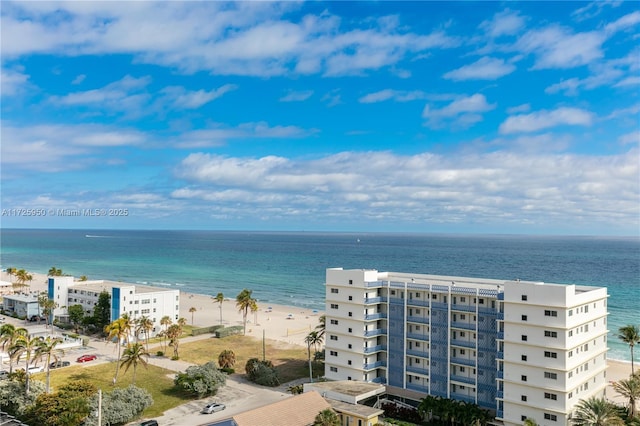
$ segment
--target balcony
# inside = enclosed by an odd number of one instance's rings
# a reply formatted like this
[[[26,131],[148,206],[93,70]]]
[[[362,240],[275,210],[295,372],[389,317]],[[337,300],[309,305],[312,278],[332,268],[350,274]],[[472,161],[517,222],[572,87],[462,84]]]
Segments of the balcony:
[[[502,371],[498,371],[496,374],[496,378],[501,380],[504,379],[504,372]]]
[[[377,377],[373,379],[370,381],[373,383],[383,384],[386,384],[386,378],[384,377]]]
[[[407,322],[411,322],[425,324],[429,324],[429,318],[425,317],[412,316],[408,316],[407,318]]]
[[[364,318],[367,321],[382,319],[386,319],[387,318],[387,314],[385,313],[376,313],[374,314],[366,314]]]
[[[474,323],[470,323],[453,321],[451,324],[451,328],[456,328],[468,330],[475,330],[476,328],[476,324]]]
[[[363,369],[366,370],[370,370],[381,367],[386,367],[386,361],[376,361],[378,362],[363,364]]]
[[[451,357],[450,360],[451,363],[461,365],[474,367],[475,365],[475,360],[468,359],[464,358],[455,357]]]
[[[475,404],[475,397],[467,395],[460,394],[452,392],[450,394],[450,398],[455,400],[464,401],[466,402]]]
[[[368,298],[364,298],[364,304],[375,304],[382,303],[386,301],[386,298],[384,297],[372,297]]]
[[[468,384],[475,385],[475,378],[467,377],[468,376],[451,375],[449,380]]]
[[[448,305],[446,303],[436,302],[432,302],[430,306],[434,309],[448,309]]]
[[[422,350],[408,349],[407,351],[406,349],[406,354],[412,356],[416,357],[429,358],[429,353],[426,351]]]
[[[504,340],[504,332],[497,332],[497,334],[496,339],[499,340]]]
[[[503,420],[503,410],[497,410],[496,417],[496,419]]]
[[[452,304],[451,306],[451,310],[454,311],[473,312],[477,311],[475,305]]]
[[[364,349],[364,353],[367,354],[383,351],[384,351],[388,348],[387,347],[386,345],[376,345],[378,346],[369,347],[365,347]]]
[[[423,368],[412,366],[407,366],[406,369],[407,372],[412,373],[425,375],[429,375],[429,372],[427,368]]]
[[[450,341],[450,345],[468,348],[475,348],[476,346],[475,342],[473,341],[469,341],[458,339],[451,339]]]
[[[496,396],[497,399],[502,399],[504,398],[503,393],[503,391],[497,391]]]
[[[367,337],[372,337],[385,334],[387,330],[383,329],[376,329],[374,330],[369,330],[364,332],[364,336]]]
[[[384,284],[380,281],[377,281],[373,282],[365,282],[365,287],[370,288],[382,287],[383,285]]]
[[[504,359],[504,352],[500,351],[499,350],[496,354],[496,359],[504,360],[502,359]]]
[[[429,335],[427,334],[407,333],[406,337],[409,339],[411,339],[423,341],[429,341]]]
[[[412,306],[416,306],[427,307],[429,306],[429,302],[428,300],[418,299],[410,299],[407,301],[407,305]]]
[[[413,383],[408,383],[406,386],[407,389],[423,393],[428,393],[428,388],[427,386],[412,384]]]
[[[498,312],[497,315],[497,320],[504,320],[504,313],[502,312]]]

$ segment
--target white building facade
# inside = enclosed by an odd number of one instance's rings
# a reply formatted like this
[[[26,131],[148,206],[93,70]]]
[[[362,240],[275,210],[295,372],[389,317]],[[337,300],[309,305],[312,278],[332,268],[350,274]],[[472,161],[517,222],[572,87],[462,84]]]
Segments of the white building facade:
[[[607,288],[542,283],[441,276],[333,268],[326,271],[326,334],[325,375],[331,380],[360,380],[387,384],[388,393],[418,402],[426,394],[470,402],[495,412],[496,418],[506,425],[520,425],[527,417],[542,425],[567,425],[575,404],[581,399],[603,395],[606,384]]]
[[[154,326],[150,334],[151,338],[163,329],[159,321],[166,315],[175,322],[179,317],[180,295],[179,290],[169,290],[146,286],[101,280],[83,281],[74,281],[73,277],[66,276],[64,277],[49,277],[48,288],[49,298],[55,301],[57,305],[53,313],[54,317],[67,316],[67,307],[78,304],[82,306],[86,314],[92,314],[94,307],[97,303],[100,295],[104,290],[110,295],[111,311],[110,317],[111,321],[121,317],[125,312],[133,320],[138,319],[144,316],[150,318],[153,322]]]

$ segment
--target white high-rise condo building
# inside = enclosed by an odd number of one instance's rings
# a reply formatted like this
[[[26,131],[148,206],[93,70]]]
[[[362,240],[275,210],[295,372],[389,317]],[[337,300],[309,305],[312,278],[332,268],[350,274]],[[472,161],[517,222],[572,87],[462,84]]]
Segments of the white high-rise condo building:
[[[326,337],[325,374],[328,379],[369,381],[386,384],[388,393],[409,401],[420,401],[426,394],[470,402],[495,412],[496,418],[506,425],[521,425],[527,417],[542,425],[555,426],[567,424],[578,401],[593,396],[603,397],[606,386],[607,324],[607,289],[600,287],[429,275],[332,268],[326,270]]]

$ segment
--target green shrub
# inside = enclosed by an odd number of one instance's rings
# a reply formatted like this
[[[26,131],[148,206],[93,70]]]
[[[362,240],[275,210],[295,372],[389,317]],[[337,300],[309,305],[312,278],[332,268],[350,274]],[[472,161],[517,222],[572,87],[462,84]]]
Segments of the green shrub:
[[[235,369],[228,367],[224,368],[222,368],[219,370],[227,374],[233,374],[235,373]]]
[[[215,362],[209,362],[203,365],[188,367],[185,372],[176,374],[174,381],[175,386],[186,392],[196,395],[200,398],[209,395],[215,395],[218,389],[226,384],[226,375],[217,368]]]
[[[277,372],[274,367],[272,362],[268,360],[263,361],[256,358],[252,358],[247,361],[245,368],[245,371],[247,375],[247,379],[250,381],[260,385],[274,387],[279,385],[280,381]]]
[[[160,357],[164,356],[164,352],[162,351],[157,351],[156,354],[159,358]]]

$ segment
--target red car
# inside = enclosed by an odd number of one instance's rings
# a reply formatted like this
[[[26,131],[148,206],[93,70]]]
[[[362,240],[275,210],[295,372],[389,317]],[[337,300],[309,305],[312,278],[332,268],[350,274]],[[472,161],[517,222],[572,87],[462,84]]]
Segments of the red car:
[[[95,355],[83,355],[78,358],[77,357],[77,362],[81,363],[91,361],[97,359],[97,356]]]

